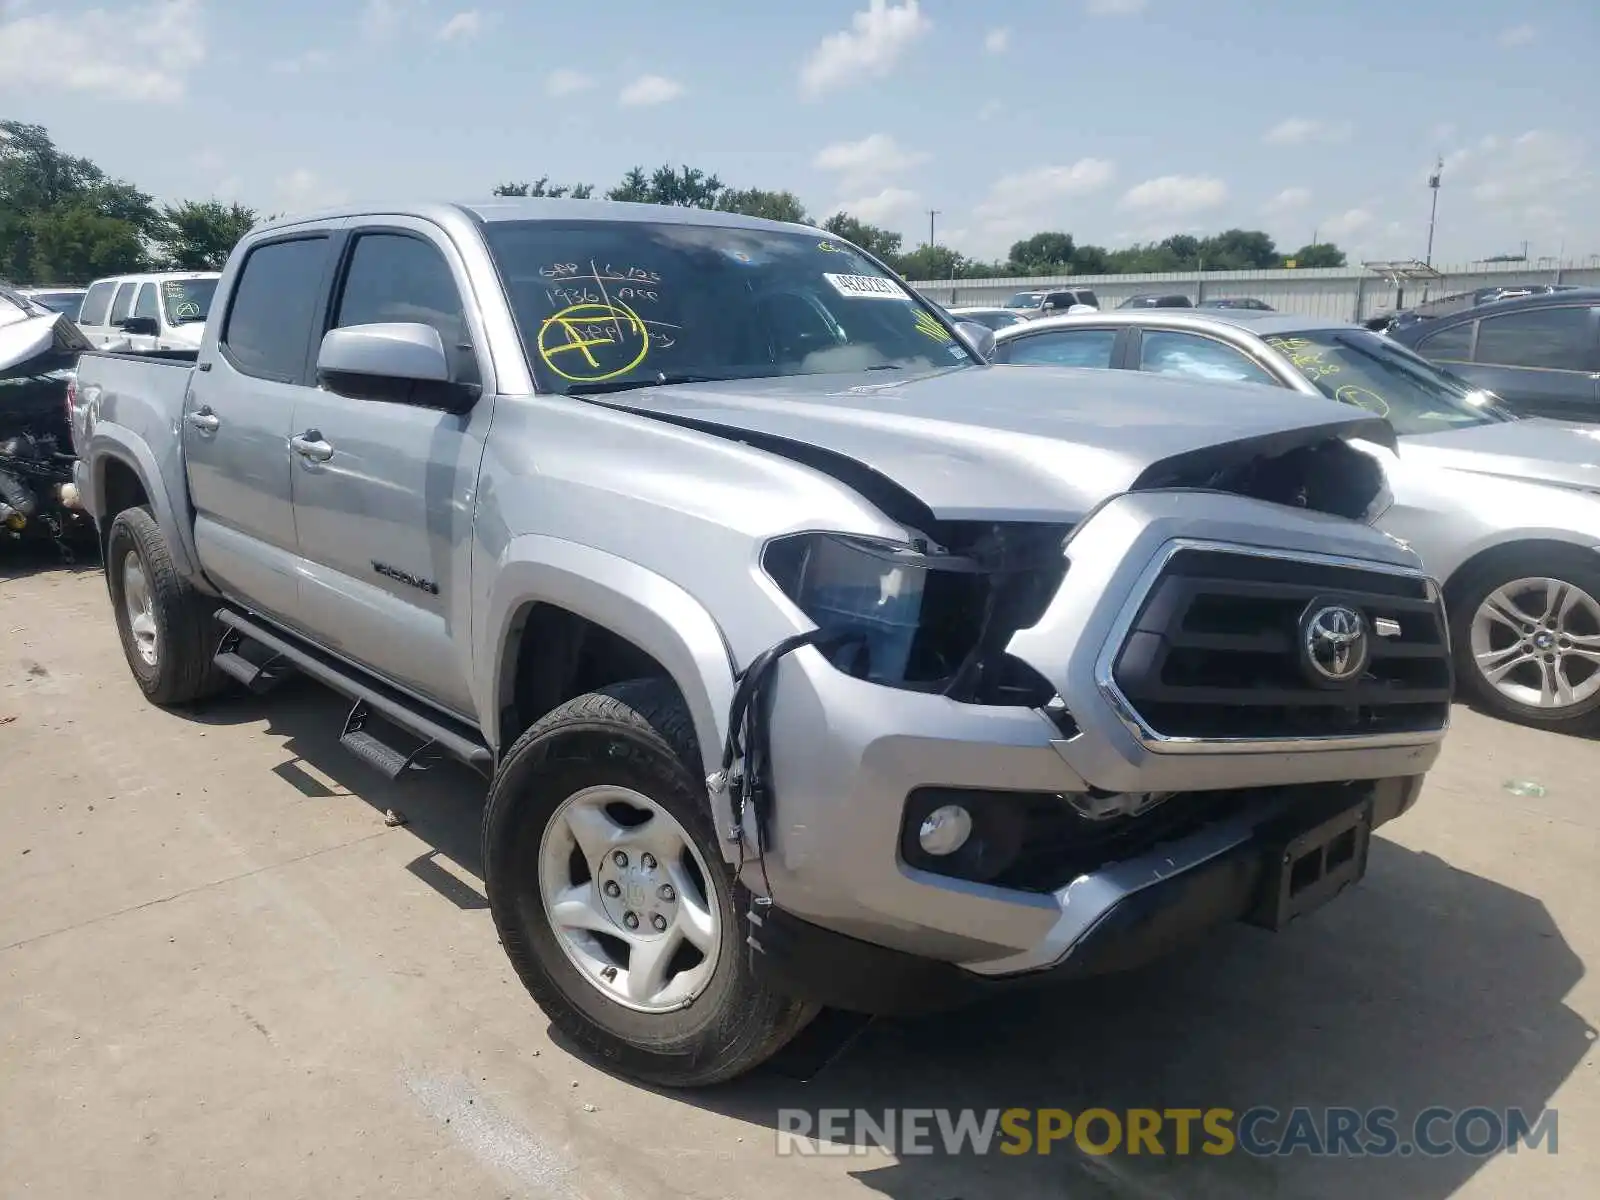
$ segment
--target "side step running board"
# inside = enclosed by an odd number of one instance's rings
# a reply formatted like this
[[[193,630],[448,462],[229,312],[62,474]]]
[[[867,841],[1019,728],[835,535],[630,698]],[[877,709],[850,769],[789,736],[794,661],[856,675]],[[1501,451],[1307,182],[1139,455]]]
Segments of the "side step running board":
[[[291,641],[256,620],[224,607],[215,616],[229,630],[216,656],[218,668],[244,681],[229,657],[238,658],[244,669],[259,670],[229,642],[235,633],[269,652],[278,672],[288,665],[352,700],[354,705],[340,742],[368,764],[393,778],[417,762],[419,754],[437,749],[457,758],[489,778],[494,772],[494,755],[484,743],[442,723],[449,718],[437,718],[380,684],[360,678],[347,666]],[[367,728],[373,714],[422,742],[422,746],[410,752],[396,750]]]
[[[231,627],[224,635],[213,660],[217,668],[236,680],[253,693],[265,693],[291,673],[294,668],[280,654],[268,652],[263,661],[258,662],[248,654],[246,640],[241,632]]]

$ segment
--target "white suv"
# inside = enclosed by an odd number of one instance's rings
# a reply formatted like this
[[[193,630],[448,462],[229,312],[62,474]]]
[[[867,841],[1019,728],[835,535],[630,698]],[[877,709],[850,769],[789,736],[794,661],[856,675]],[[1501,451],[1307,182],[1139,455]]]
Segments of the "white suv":
[[[85,295],[76,322],[96,349],[119,349],[143,352],[172,349],[197,350],[219,274],[215,272],[165,272],[112,277],[94,281]]]

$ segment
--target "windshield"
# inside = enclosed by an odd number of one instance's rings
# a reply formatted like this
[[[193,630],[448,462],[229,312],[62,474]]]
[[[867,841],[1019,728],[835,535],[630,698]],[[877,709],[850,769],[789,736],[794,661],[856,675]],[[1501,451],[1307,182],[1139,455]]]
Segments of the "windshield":
[[[213,278],[197,279],[167,279],[162,282],[162,296],[168,324],[179,325],[202,322],[206,319],[218,280]]]
[[[80,291],[62,291],[35,293],[30,298],[36,303],[55,312],[65,314],[75,318],[79,310],[84,293]]]
[[[1429,433],[1511,419],[1486,392],[1473,390],[1469,385],[1383,337],[1364,330],[1325,330],[1266,337],[1266,343],[1284,355],[1324,396],[1385,416],[1399,435]]]
[[[1043,298],[1043,293],[1033,292],[1025,292],[1014,295],[1003,307],[1013,309],[1030,309],[1039,307]]]
[[[755,378],[872,370],[946,368],[978,362],[937,315],[860,253],[824,235],[709,225],[604,221],[491,222],[484,233],[509,295],[529,362],[541,389],[562,393],[613,390],[662,382]]]

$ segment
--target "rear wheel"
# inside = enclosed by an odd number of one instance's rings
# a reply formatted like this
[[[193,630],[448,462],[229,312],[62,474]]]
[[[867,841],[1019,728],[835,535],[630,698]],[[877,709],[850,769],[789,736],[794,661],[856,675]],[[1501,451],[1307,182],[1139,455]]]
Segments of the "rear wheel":
[[[1523,723],[1561,728],[1600,709],[1600,566],[1575,552],[1529,549],[1480,571],[1460,591],[1452,618],[1452,636],[1461,683],[1476,700],[1495,713]]]
[[[721,853],[708,805],[690,718],[675,688],[667,681],[644,680],[613,686],[570,701],[543,718],[514,745],[493,782],[485,818],[484,855],[490,907],[505,950],[529,992],[561,1031],[624,1075],[667,1086],[699,1086],[734,1078],[778,1052],[813,1017],[815,1009],[772,991],[754,976],[744,944],[742,905],[748,901]]]
[[[115,620],[129,668],[147,699],[163,707],[191,702],[217,692],[224,678],[213,668],[213,655],[220,632],[213,615],[214,604],[194,589],[177,571],[158,523],[146,508],[127,509],[114,518],[106,542],[105,567]]]

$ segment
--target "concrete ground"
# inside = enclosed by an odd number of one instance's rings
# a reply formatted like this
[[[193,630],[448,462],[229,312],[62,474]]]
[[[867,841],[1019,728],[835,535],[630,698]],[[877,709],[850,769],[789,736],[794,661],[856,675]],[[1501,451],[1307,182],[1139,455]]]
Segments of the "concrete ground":
[[[1036,1197],[1393,1197],[1596,1195],[1600,1177],[1600,1081],[1594,1043],[1600,991],[1585,968],[1600,946],[1600,744],[1515,728],[1463,710],[1418,808],[1383,831],[1363,885],[1277,937],[1240,927],[1144,972],[929,1020],[872,1026],[846,1057],[808,1085],[766,1071],[711,1093],[662,1095],[615,1080],[568,1053],[510,973],[484,907],[476,842],[483,783],[451,768],[402,789],[379,781],[335,745],[342,705],[309,683],[179,716],[143,704],[122,662],[98,572],[0,567],[0,1197],[169,1199],[193,1197],[503,1197],[1024,1200]],[[1248,1107],[1258,1104],[1559,1109],[1559,1153],[1383,1159],[1089,1157],[1063,1144],[1050,1157],[778,1157],[774,1148],[780,1107]],[[1509,793],[1511,780],[1538,782],[1544,795]],[[407,827],[385,827],[391,807],[410,816]]]

